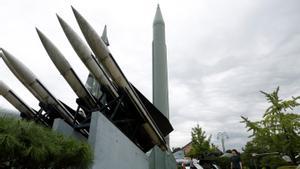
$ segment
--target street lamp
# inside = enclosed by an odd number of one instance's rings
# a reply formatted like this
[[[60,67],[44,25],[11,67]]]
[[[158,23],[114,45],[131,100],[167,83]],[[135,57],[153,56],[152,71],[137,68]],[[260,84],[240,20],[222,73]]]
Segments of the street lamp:
[[[221,142],[223,151],[224,154],[225,152],[225,139],[229,139],[229,138],[226,132],[218,132],[217,137],[218,141],[220,138]]]

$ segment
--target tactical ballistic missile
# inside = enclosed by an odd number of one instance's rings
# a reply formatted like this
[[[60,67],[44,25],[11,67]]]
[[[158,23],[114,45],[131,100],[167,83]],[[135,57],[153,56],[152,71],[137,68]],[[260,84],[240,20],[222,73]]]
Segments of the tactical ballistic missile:
[[[159,130],[146,108],[131,85],[122,72],[117,63],[116,63],[107,47],[103,41],[96,32],[84,18],[72,7],[75,16],[81,30],[85,38],[98,60],[109,73],[112,78],[120,88],[121,88],[125,91],[136,108],[145,121],[143,127],[150,137],[153,143],[159,145],[162,149],[166,150],[167,149],[165,140]]]
[[[25,102],[16,95],[4,82],[0,81],[0,95],[1,95],[11,104],[20,112],[26,114],[27,117],[31,119],[33,119],[35,115],[36,114],[34,110],[28,106]]]
[[[93,55],[89,48],[77,34],[61,17],[57,15],[57,17],[64,32],[67,38],[75,51],[85,65],[98,82],[100,84],[105,87],[110,94],[114,97],[118,97],[119,96],[117,92],[117,90],[113,83],[109,80],[109,78],[106,73],[98,62]]]
[[[96,101],[90,93],[85,87],[73,69],[69,63],[58,49],[41,31],[36,28],[39,37],[44,47],[52,61],[61,74],[65,79],[76,94],[84,103],[85,104],[84,106],[89,108],[87,109],[94,109],[98,107]]]
[[[4,61],[9,68],[24,86],[41,102],[49,106],[50,106],[59,113],[62,118],[66,120],[69,124],[73,124],[72,114],[69,112],[67,108],[50,93],[47,89],[37,78],[26,66],[9,53],[5,50],[2,48],[3,53],[2,57]]]

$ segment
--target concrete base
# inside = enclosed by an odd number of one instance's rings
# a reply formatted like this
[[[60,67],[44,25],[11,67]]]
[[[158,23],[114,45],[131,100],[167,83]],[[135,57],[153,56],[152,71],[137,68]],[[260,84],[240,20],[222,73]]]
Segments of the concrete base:
[[[52,128],[52,130],[57,131],[57,132],[62,134],[66,136],[70,136],[80,140],[82,140],[86,141],[87,139],[81,134],[76,131],[68,124],[63,120],[59,118],[57,118],[56,120],[55,118]]]
[[[177,168],[176,163],[176,161],[172,153],[170,152],[164,152],[160,150],[161,149],[156,146],[151,150],[148,161],[149,163],[149,169],[175,169]]]
[[[91,169],[176,169],[176,161],[171,152],[165,152],[161,151],[159,147],[156,146],[151,150],[147,153],[149,157],[143,152],[133,143],[116,127],[100,112],[94,112],[91,119],[89,136],[88,141],[92,148],[94,152],[94,163]],[[65,122],[61,119],[55,119],[52,130],[56,131],[66,136],[70,136],[82,140],[88,140],[84,137]]]
[[[94,151],[94,160],[93,169],[149,169],[148,162],[148,157],[117,128],[100,112],[93,112],[90,125],[90,133],[88,141],[91,145]]]

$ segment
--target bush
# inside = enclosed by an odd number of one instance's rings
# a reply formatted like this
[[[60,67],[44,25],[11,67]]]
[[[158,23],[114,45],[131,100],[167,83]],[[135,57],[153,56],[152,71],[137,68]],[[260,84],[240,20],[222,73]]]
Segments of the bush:
[[[11,168],[29,168],[33,169],[38,168],[55,168],[53,169],[72,168],[79,169],[88,168],[92,162],[93,158],[91,148],[87,143],[79,141],[69,137],[66,137],[41,126],[33,122],[29,122],[24,120],[20,120],[12,118],[0,117],[0,168],[4,166]]]
[[[228,157],[218,157],[216,160],[216,164],[222,169],[229,169],[230,167],[230,158]]]
[[[260,161],[260,165],[263,167],[268,168],[275,169],[281,166],[285,166],[289,165],[289,163],[285,161],[280,157],[282,156],[276,155],[271,155],[267,156],[261,157]],[[286,169],[288,169],[287,167]]]

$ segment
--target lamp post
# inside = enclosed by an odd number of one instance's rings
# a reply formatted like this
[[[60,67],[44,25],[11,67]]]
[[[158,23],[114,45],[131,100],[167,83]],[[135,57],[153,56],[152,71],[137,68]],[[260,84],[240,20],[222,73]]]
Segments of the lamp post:
[[[218,132],[217,137],[218,140],[221,140],[222,147],[223,151],[224,154],[225,152],[225,139],[229,139],[229,138],[226,132]]]

